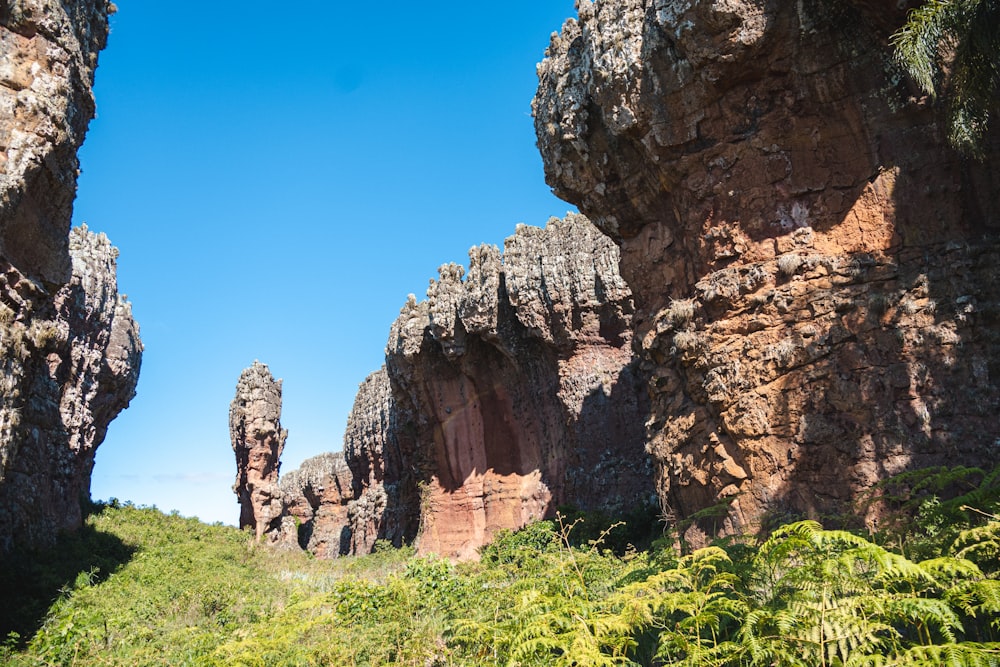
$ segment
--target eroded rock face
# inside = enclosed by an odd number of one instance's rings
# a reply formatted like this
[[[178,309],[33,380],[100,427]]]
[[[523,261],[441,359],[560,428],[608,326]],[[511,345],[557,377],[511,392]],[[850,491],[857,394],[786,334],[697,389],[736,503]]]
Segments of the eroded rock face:
[[[420,516],[420,501],[414,467],[407,464],[403,451],[413,451],[413,436],[401,427],[409,418],[401,418],[388,374],[384,366],[367,377],[361,385],[349,416],[344,438],[344,456],[353,476],[354,494],[348,506],[349,553],[371,553],[376,540],[381,539],[398,546],[412,542],[418,532]]]
[[[288,432],[281,427],[281,380],[275,380],[266,365],[256,361],[243,371],[237,384],[235,396],[230,406],[229,419],[231,443],[236,456],[237,476],[233,489],[241,506],[240,528],[253,528],[258,539],[266,532],[274,532],[280,530],[283,513],[282,496],[278,485],[280,458]]]
[[[354,494],[352,474],[345,461],[342,453],[327,453],[305,460],[299,468],[281,477],[279,486],[284,505],[283,512],[294,519],[291,524],[283,520],[278,541],[289,544],[296,544],[321,558],[331,558],[351,552],[350,538],[351,534],[347,506]]]
[[[0,5],[0,255],[25,275],[56,289],[70,280],[71,266],[67,241],[79,166],[77,154],[95,110],[92,86],[99,51],[105,46],[108,32],[108,3],[104,0],[11,0]]]
[[[618,250],[581,216],[571,215],[564,220],[552,218],[544,230],[523,225],[505,241],[504,253],[489,245],[471,249],[468,273],[455,264],[442,266],[423,303],[411,298],[392,327],[387,348],[387,369],[395,402],[396,442],[409,472],[398,477],[397,494],[419,497],[419,550],[468,559],[500,529],[514,529],[551,514],[558,505],[569,504],[585,509],[628,507],[649,495],[649,471],[642,456],[645,413],[641,378],[630,363],[631,293],[617,272]]]
[[[390,331],[385,367],[369,376],[360,387],[345,433],[344,455],[328,455],[282,481],[286,507],[298,518],[300,545],[325,555],[369,553],[378,539],[398,545],[415,541],[420,552],[470,559],[499,529],[514,529],[552,514],[559,505],[616,512],[649,502],[653,494],[652,471],[643,448],[647,410],[645,381],[631,362],[631,294],[617,271],[618,249],[581,216],[569,215],[565,220],[551,219],[545,229],[522,226],[505,243],[504,252],[489,244],[471,249],[469,271],[455,264],[444,265],[421,303],[411,296]]]
[[[50,544],[59,530],[77,528],[81,522],[81,500],[88,500],[94,455],[111,421],[134,397],[142,349],[129,303],[118,295],[115,272],[116,251],[104,236],[81,229],[69,231],[79,165],[76,154],[95,110],[91,89],[98,55],[106,40],[108,3],[89,0],[17,0],[0,4],[0,552],[19,544],[34,546]]]
[[[103,442],[109,424],[134,396],[140,368],[142,347],[130,304],[118,294],[115,275],[117,252],[105,236],[78,227],[68,236],[73,278],[53,295],[9,265],[0,280],[0,343],[2,363],[0,402],[0,544],[5,550],[15,543],[37,545],[49,543],[60,530],[77,528],[82,522],[81,501],[89,499],[90,479],[96,448]]]
[[[983,165],[963,160],[947,146],[939,112],[892,62],[888,38],[907,8],[792,0],[580,0],[579,20],[568,21],[547,51],[533,108],[548,182],[558,195],[572,202],[621,247],[621,270],[636,299],[635,340],[644,371],[652,375],[649,449],[656,463],[659,493],[665,508],[684,517],[718,503],[729,507],[726,517],[700,526],[705,533],[753,530],[770,514],[841,515],[857,492],[890,474],[929,464],[992,463],[997,457],[999,392],[997,245],[989,238],[1000,226],[996,135],[991,137]]]
[[[307,460],[297,469],[281,477],[279,484],[284,515],[277,530],[272,530],[268,535],[272,541],[282,545],[296,545],[324,559],[342,555],[371,553],[376,540],[386,540],[398,546],[412,542],[417,533],[420,517],[418,495],[400,495],[400,487],[416,487],[411,466],[406,465],[401,455],[396,407],[387,373],[384,367],[371,375],[361,384],[345,431],[343,452],[323,454]]]

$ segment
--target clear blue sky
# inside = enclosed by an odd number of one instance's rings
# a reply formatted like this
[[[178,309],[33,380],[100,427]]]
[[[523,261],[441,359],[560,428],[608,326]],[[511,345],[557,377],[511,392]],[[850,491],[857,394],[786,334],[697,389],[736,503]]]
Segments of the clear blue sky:
[[[212,521],[236,522],[235,463],[228,435],[228,408],[241,370],[258,358],[284,381],[283,425],[290,431],[282,463],[286,473],[314,454],[341,449],[344,426],[359,382],[382,364],[389,327],[410,292],[422,298],[440,263],[467,262],[468,247],[484,242],[501,244],[519,222],[540,225],[572,208],[550,195],[536,149],[529,104],[536,86],[535,68],[553,32],[574,12],[572,0],[509,0],[503,3],[447,2],[346,3],[310,0],[289,4],[226,0],[196,4],[149,0],[121,0],[96,76],[97,114],[80,155],[82,171],[73,221],[106,233],[119,249],[119,288],[131,299],[146,347],[137,397],[113,424],[97,455],[91,494],[98,499],[116,497]]]

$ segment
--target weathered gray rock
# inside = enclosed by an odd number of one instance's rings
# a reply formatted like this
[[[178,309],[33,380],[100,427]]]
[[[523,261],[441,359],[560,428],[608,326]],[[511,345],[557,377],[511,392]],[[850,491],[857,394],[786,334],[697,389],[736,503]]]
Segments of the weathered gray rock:
[[[79,167],[76,154],[95,110],[91,89],[98,55],[107,38],[108,2],[88,0],[14,0],[0,5],[0,552],[15,544],[42,545],[53,541],[58,530],[77,528],[82,521],[80,501],[89,499],[90,474],[97,446],[103,441],[109,423],[134,397],[142,348],[129,303],[117,295],[115,264],[117,252],[103,235],[69,229]]]
[[[716,504],[729,511],[694,528],[691,534],[753,530],[770,515],[844,516],[854,495],[888,475],[921,465],[995,462],[1000,396],[996,318],[1000,312],[995,235],[1000,227],[998,140],[994,132],[983,165],[964,160],[947,146],[939,108],[918,94],[892,60],[889,34],[904,20],[905,5],[776,0],[581,0],[578,15],[555,36],[538,69],[540,84],[533,106],[547,182],[620,245],[622,271],[637,304],[633,323],[644,372],[652,376],[648,448],[656,463],[659,494],[666,510],[684,518]]]
[[[115,261],[118,253],[105,236],[79,228],[72,231],[69,244],[73,273],[71,281],[52,296],[36,283],[10,267],[1,280],[4,306],[0,306],[0,345],[2,362],[0,407],[0,545],[5,549],[16,543],[35,545],[49,543],[60,530],[76,528],[82,523],[81,502],[88,500],[94,455],[105,436],[109,424],[134,396],[140,368],[142,347],[130,304],[116,292]]]
[[[241,373],[229,413],[231,443],[236,456],[237,476],[233,489],[241,506],[240,528],[248,527],[254,530],[258,539],[266,532],[273,532],[280,529],[283,512],[282,496],[278,485],[280,458],[287,436],[287,431],[281,427],[281,380],[275,380],[265,363],[255,362]]]

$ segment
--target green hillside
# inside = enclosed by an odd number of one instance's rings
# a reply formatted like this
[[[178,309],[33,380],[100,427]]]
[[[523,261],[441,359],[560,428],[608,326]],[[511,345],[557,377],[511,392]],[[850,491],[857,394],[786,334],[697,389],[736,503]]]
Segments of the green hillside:
[[[783,525],[764,541],[742,540],[691,551],[667,536],[645,550],[607,547],[623,544],[629,526],[602,528],[596,517],[543,522],[504,536],[482,551],[481,562],[457,564],[386,547],[366,557],[319,561],[301,552],[282,552],[254,544],[247,532],[114,502],[95,508],[84,530],[44,553],[18,553],[3,564],[0,580],[7,601],[0,615],[7,638],[0,660],[9,665],[699,665],[1000,665],[1000,474],[965,470],[923,471],[883,488],[882,501],[889,510],[877,535],[828,530],[809,520]]]

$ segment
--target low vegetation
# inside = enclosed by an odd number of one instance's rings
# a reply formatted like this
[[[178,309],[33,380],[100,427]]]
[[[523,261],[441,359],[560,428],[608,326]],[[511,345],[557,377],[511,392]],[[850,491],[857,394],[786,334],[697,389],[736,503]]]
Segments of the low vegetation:
[[[1000,473],[957,469],[923,471],[898,478],[864,501],[882,508],[884,528],[875,534],[826,529],[815,521],[788,522],[760,541],[745,537],[690,551],[668,534],[643,551],[630,548],[619,538],[629,526],[601,525],[596,517],[566,515],[499,536],[476,563],[455,564],[406,549],[379,548],[369,556],[326,561],[258,546],[246,532],[116,502],[96,508],[83,532],[67,538],[52,552],[17,555],[3,568],[7,640],[0,661],[12,665],[506,665],[638,665],[761,666],[1000,665]]]
[[[997,56],[1000,46],[1000,3],[995,0],[928,0],[909,12],[907,23],[892,37],[896,58],[907,70],[922,91],[932,97],[943,96],[947,102],[949,142],[960,151],[979,159],[985,159],[988,130],[993,119],[1000,110],[1000,61]]]

